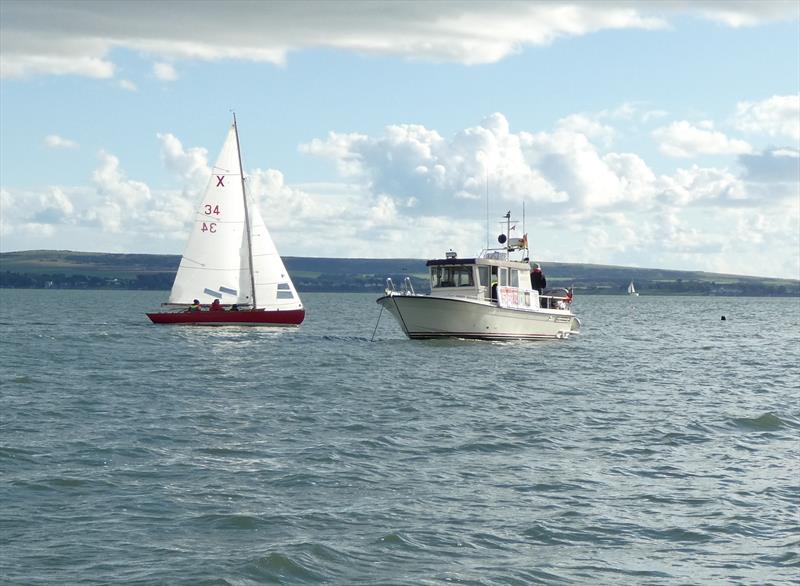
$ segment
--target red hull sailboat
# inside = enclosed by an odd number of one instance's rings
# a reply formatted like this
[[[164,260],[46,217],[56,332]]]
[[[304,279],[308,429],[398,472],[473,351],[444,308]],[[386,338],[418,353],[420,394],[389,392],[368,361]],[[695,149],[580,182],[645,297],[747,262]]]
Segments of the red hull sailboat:
[[[256,205],[249,200],[242,168],[236,115],[216,163],[211,171],[202,202],[196,212],[192,230],[167,303],[163,304],[164,310],[146,314],[154,324],[296,326],[304,321],[305,313],[302,303]]]
[[[255,310],[223,311],[195,311],[189,312],[185,311],[152,313],[147,314],[153,323],[160,324],[226,325],[252,325],[275,326],[297,326],[303,322],[305,315],[305,310],[298,310],[277,311]]]

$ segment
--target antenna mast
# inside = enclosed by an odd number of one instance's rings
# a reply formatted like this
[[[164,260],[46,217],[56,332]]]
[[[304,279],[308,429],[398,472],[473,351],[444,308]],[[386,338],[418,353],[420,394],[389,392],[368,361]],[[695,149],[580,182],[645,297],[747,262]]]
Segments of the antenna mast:
[[[525,256],[529,258],[529,250],[527,242],[527,233],[525,227],[525,221],[526,217],[525,212],[525,200],[523,199],[522,205],[523,219],[522,224],[523,222],[523,237],[525,241]]]
[[[486,168],[485,188],[486,222],[486,249],[488,250],[490,247],[490,228],[489,205],[489,182],[488,165]]]

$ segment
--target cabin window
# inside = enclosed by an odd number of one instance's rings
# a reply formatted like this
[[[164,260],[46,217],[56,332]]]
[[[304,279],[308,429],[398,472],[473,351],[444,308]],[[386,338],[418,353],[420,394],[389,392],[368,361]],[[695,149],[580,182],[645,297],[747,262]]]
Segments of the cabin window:
[[[510,272],[511,279],[510,284],[511,287],[519,287],[519,271],[515,269],[511,269]]]
[[[458,271],[457,276],[457,280],[458,286],[463,287],[470,287],[474,286],[474,267],[470,266],[471,267],[462,267],[460,271]]]
[[[474,286],[473,266],[444,266],[442,267],[433,267],[431,270],[431,282],[433,288],[444,287],[470,287]]]
[[[489,266],[480,266],[479,269],[479,282],[480,286],[484,286],[484,287],[489,285]]]
[[[508,270],[505,266],[500,268],[499,277],[500,275],[499,284],[501,286],[508,286]]]

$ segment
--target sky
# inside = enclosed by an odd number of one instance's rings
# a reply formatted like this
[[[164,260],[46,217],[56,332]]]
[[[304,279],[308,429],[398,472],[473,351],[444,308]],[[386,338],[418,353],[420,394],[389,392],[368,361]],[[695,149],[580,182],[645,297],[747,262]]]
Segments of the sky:
[[[236,111],[248,185],[282,256],[437,258],[450,248],[466,258],[495,243],[502,215],[511,210],[518,236],[527,231],[533,259],[543,262],[580,262],[800,279],[800,3],[796,1],[509,2],[455,1],[269,2],[0,0],[0,251],[62,249],[78,251],[181,254],[208,175]]]

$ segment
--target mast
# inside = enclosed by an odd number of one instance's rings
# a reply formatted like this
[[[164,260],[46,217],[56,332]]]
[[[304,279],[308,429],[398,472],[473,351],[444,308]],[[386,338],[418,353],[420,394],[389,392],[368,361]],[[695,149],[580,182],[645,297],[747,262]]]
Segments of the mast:
[[[527,243],[527,235],[525,227],[526,214],[525,213],[525,201],[523,198],[522,206],[523,218],[522,223],[523,227],[522,231],[523,233],[523,237],[525,241],[525,257],[529,257],[529,249]]]
[[[245,229],[248,251],[248,269],[250,277],[251,287],[252,303],[254,310],[256,307],[256,292],[253,265],[253,258],[251,234],[251,228],[249,216],[248,205],[245,188],[244,177],[241,155],[236,117],[234,111],[233,116],[233,123],[235,132],[237,148],[237,153],[239,165],[244,207],[245,223]]]

